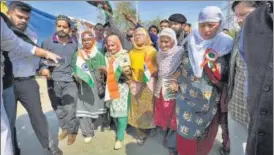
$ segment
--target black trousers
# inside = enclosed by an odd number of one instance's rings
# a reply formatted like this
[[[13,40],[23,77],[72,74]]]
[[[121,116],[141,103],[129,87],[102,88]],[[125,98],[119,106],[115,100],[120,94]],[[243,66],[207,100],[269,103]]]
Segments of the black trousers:
[[[59,124],[60,128],[68,131],[68,133],[72,134],[76,134],[78,133],[79,125],[79,121],[76,117],[76,107],[78,95],[78,89],[76,83],[73,81],[69,82],[57,81],[48,81],[48,91],[49,97],[51,101],[52,107],[54,110],[56,114]]]
[[[39,86],[34,77],[30,77],[32,78],[15,78],[14,81],[14,90],[16,102],[19,100],[28,113],[32,126],[37,137],[41,144],[44,148],[49,148],[49,131],[47,119],[42,110],[40,96]]]

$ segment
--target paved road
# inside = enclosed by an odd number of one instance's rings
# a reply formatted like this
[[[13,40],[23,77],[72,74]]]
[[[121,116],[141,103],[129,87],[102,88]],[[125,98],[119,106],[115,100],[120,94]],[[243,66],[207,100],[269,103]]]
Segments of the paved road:
[[[63,151],[65,155],[128,155],[168,155],[168,151],[161,145],[162,139],[159,134],[154,137],[150,138],[146,141],[145,145],[141,147],[137,145],[134,139],[134,132],[130,129],[126,135],[123,148],[117,151],[113,150],[113,146],[115,141],[115,135],[114,131],[107,131],[103,132],[100,130],[97,131],[93,140],[90,144],[85,144],[82,137],[80,131],[78,135],[76,142],[71,146],[66,146],[66,140],[60,142],[59,145]],[[18,113],[16,125],[17,129],[17,134],[20,147],[23,155],[47,155],[46,150],[42,148],[39,142],[34,133],[30,123],[29,118],[24,108],[18,103]],[[58,131],[58,125],[57,120],[55,114],[52,110],[50,104],[47,94],[45,80],[40,78],[39,77],[38,82],[40,86],[40,92],[41,94],[43,111],[44,111],[50,124],[50,129],[54,134],[53,136],[57,137]],[[214,147],[209,155],[220,155],[219,150],[221,144],[221,140],[220,129],[214,145]]]

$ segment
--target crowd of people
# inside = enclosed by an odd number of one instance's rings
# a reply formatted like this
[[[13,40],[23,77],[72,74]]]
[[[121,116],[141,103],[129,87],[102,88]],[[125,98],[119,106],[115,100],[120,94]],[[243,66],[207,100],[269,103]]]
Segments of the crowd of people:
[[[53,155],[62,155],[63,153],[54,139],[61,141],[67,138],[67,145],[72,145],[76,140],[79,128],[86,143],[90,143],[95,135],[98,125],[103,129],[108,129],[113,125],[116,132],[115,150],[122,148],[127,127],[135,128],[137,145],[145,145],[146,139],[158,133],[163,137],[163,146],[169,151],[169,155],[208,155],[213,146],[219,126],[222,128],[222,147],[219,152],[223,155],[271,155],[273,151],[273,23],[273,2],[234,1],[231,8],[234,13],[240,28],[235,38],[229,37],[229,30],[225,28],[225,20],[222,10],[216,6],[208,6],[202,9],[197,17],[198,29],[193,29],[183,14],[177,13],[160,22],[160,28],[152,24],[147,30],[141,25],[130,14],[124,14],[126,20],[134,26],[128,30],[120,30],[114,21],[112,15],[107,13],[107,22],[103,24],[99,23],[94,26],[93,31],[87,30],[77,36],[77,29],[66,15],[59,15],[56,19],[56,32],[41,43],[41,49],[37,45],[38,36],[27,27],[30,19],[31,8],[28,4],[18,1],[12,1],[6,13],[1,13],[1,155],[20,155],[20,150],[17,143],[15,122],[16,118],[17,100],[21,103],[29,115],[34,132],[43,148]],[[48,94],[61,131],[57,138],[52,136],[46,117],[42,110],[39,86],[35,79],[36,75],[46,76],[47,80]]]

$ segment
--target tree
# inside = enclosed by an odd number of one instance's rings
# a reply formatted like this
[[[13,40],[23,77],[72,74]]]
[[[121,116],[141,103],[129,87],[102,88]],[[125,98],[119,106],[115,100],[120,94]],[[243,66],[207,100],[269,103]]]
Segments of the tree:
[[[149,26],[154,25],[158,27],[159,28],[160,27],[160,23],[161,19],[160,16],[158,16],[154,19],[153,20],[149,20],[145,21],[145,22],[144,26],[147,28],[149,28]]]
[[[135,3],[131,1],[122,1],[120,2],[114,2],[115,6],[114,8],[112,5],[113,15],[114,21],[118,28],[122,30],[126,30],[132,27],[134,27],[131,23],[126,20],[123,14],[123,13],[128,14],[129,14],[133,17],[136,17],[136,12]],[[105,19],[105,14],[103,10],[98,8],[97,14],[97,18],[99,22],[103,24],[106,22]],[[141,24],[145,24],[139,19],[141,18],[137,18],[140,20],[138,22]],[[96,6],[96,3],[91,4],[95,6]]]
[[[99,23],[104,24],[105,22],[105,18],[104,11],[102,9],[98,8],[97,9],[97,18]]]
[[[122,30],[127,30],[132,27],[133,27],[124,17],[123,13],[130,14],[134,17],[136,17],[136,10],[134,2],[129,1],[125,2],[121,1],[117,1],[116,3],[115,1],[115,8],[113,12],[114,12],[114,19],[117,25]],[[138,19],[140,19],[139,17]]]

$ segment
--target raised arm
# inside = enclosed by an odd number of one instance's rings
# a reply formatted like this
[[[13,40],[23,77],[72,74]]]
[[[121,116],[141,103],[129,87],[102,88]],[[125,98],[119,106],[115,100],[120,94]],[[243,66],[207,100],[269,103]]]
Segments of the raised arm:
[[[22,52],[31,54],[35,55],[39,57],[42,57],[53,60],[53,61],[58,62],[58,58],[59,59],[61,58],[55,54],[45,50],[38,47],[36,47],[24,41],[20,38],[15,35],[7,26],[1,16],[1,51],[16,52]]]

